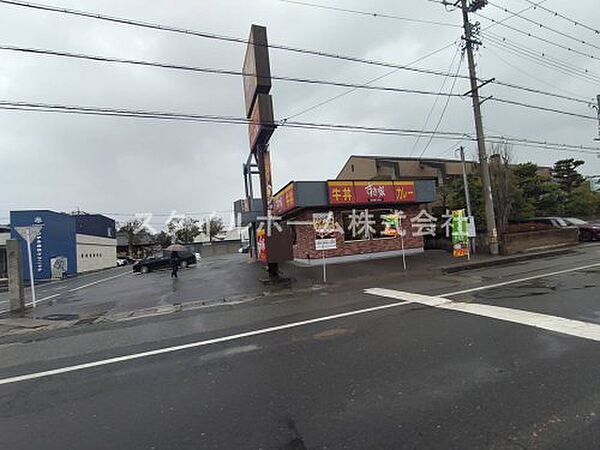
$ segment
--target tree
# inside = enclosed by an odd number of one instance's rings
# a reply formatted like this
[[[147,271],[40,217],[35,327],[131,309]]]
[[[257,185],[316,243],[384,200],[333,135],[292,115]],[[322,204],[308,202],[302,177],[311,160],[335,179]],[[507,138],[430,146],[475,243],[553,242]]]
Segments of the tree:
[[[483,186],[481,180],[478,170],[474,170],[471,174],[468,174],[468,181],[472,212],[478,230],[483,230],[485,226],[485,208],[482,194],[483,190]],[[451,210],[466,209],[466,203],[463,178],[456,178],[446,185],[446,207]]]
[[[584,161],[571,158],[569,159],[559,160],[554,165],[552,172],[553,178],[563,191],[569,194],[583,183],[585,179],[577,170],[577,168],[583,165]]]
[[[600,212],[600,194],[591,191],[589,183],[582,183],[570,193],[568,204],[566,204],[565,211],[566,215],[586,218],[593,217]]]
[[[193,243],[196,236],[200,234],[199,220],[189,217],[184,218],[173,218],[167,225],[167,232],[174,237],[176,242],[184,244]]]
[[[137,219],[132,219],[127,221],[120,227],[119,231],[125,233],[127,238],[128,246],[128,252],[129,256],[133,256],[133,245],[140,243],[140,234],[143,230],[143,224],[141,220]]]
[[[567,201],[567,197],[559,185],[553,182],[551,178],[540,174],[539,168],[536,163],[529,162],[520,164],[513,169],[517,185],[521,193],[521,198],[517,198],[516,202],[518,206],[515,210],[512,216],[513,219],[528,219],[534,216],[561,215],[564,213],[564,206]]]
[[[492,191],[494,196],[494,205],[496,220],[496,224],[500,232],[504,231],[513,212],[513,208],[517,199],[521,194],[514,174],[511,168],[512,150],[510,144],[492,144],[490,163],[489,165]]]
[[[202,233],[206,234],[209,238],[209,241],[212,242],[213,238],[217,236],[223,232],[225,228],[221,217],[212,216],[205,220],[202,224]]]
[[[162,249],[163,248],[168,247],[172,242],[172,236],[166,232],[164,231],[159,232],[161,233],[156,234],[155,239],[156,243],[160,245]]]

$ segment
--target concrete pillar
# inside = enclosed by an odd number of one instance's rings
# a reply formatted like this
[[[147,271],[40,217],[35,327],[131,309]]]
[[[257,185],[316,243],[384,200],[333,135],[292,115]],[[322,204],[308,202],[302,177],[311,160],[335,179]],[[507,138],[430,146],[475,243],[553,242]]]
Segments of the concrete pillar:
[[[25,308],[25,300],[23,274],[23,260],[20,241],[12,239],[6,241],[7,257],[7,265],[9,296],[9,310],[12,312],[23,312]]]

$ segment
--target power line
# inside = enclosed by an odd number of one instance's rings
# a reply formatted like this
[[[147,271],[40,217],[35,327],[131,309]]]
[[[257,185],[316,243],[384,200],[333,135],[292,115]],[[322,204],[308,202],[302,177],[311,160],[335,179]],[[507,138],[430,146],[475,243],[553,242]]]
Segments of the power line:
[[[512,14],[522,20],[535,25],[540,28],[550,31],[561,36],[575,41],[580,44],[581,44],[600,50],[600,46],[594,44],[582,39],[576,37],[569,34],[548,26],[542,23],[529,18],[508,9],[500,6],[488,1],[488,4],[507,13]]]
[[[344,93],[338,94],[327,99],[319,102],[313,105],[287,117],[287,119],[294,118],[313,110],[347,95],[355,91],[357,89],[351,89]],[[409,66],[436,54],[456,44],[457,40],[418,59],[408,64]],[[368,81],[364,84],[370,84],[395,73],[399,70],[394,68],[394,70]],[[548,0],[541,0],[536,4],[525,8],[518,12],[519,13],[526,12],[536,6],[546,2]],[[514,15],[510,15],[499,22],[500,23],[504,22],[512,18]],[[497,25],[495,22],[484,29],[486,30]]]
[[[375,82],[387,77],[399,71],[401,69],[397,68],[371,79],[357,87],[348,90],[344,92],[328,98],[301,110],[288,116],[283,120],[287,120],[297,117],[338,99],[358,90],[362,86],[368,86]],[[407,64],[407,66],[411,66],[444,50],[450,47],[456,43],[456,41],[451,44],[447,45],[425,55]]]
[[[189,71],[212,74],[230,75],[235,76],[254,75],[252,74],[246,74],[240,71],[216,68],[197,67],[148,61],[119,58],[103,56],[81,54],[45,49],[40,49],[28,48],[4,45],[0,45],[0,50],[13,51],[50,56],[56,56],[95,61],[127,64],[134,65]],[[450,94],[423,90],[383,86],[375,86],[337,81],[285,76],[271,75],[271,79],[281,81],[323,85],[359,89],[386,91],[401,93],[421,94],[426,95],[448,95]],[[461,95],[455,94],[453,95],[458,97]]]
[[[25,2],[17,0],[0,0],[0,4],[5,4],[29,8],[51,12],[60,13],[110,22],[126,25],[199,37],[208,39],[217,40],[247,45],[264,46],[260,44],[250,42],[245,38],[235,37],[200,31],[129,19],[114,17],[91,12]],[[279,44],[269,43],[266,47],[279,50],[314,56],[323,57],[345,61],[409,71],[431,75],[446,76],[443,71],[428,69],[411,67],[404,65],[389,62],[373,60],[359,57],[338,54],[319,50],[315,50],[302,48]]]
[[[457,47],[449,67],[448,72],[448,77],[444,78],[442,83],[440,87],[440,94],[444,89],[446,84],[449,79],[452,72],[452,68],[456,59],[460,52],[460,48]],[[423,126],[423,129],[427,127],[439,100],[441,97],[441,95],[437,95],[429,111]],[[411,149],[408,156],[412,156],[422,136],[420,133],[415,140]],[[455,74],[458,75],[458,69]]]
[[[444,117],[448,107],[450,98],[448,97],[441,112],[438,120],[434,129],[434,133],[438,131],[442,121]],[[426,144],[419,156],[420,159],[428,149],[432,142],[433,138],[433,134],[431,134]],[[462,65],[464,55],[462,53],[456,71],[456,76],[459,73]],[[456,78],[454,78],[450,91],[451,93],[455,91],[454,90],[456,85]]]
[[[527,71],[511,63],[493,51],[489,48],[486,50],[494,56],[494,57],[498,59],[503,63],[515,70],[523,74],[540,83],[544,84],[562,92],[571,97],[580,98],[582,103],[584,102],[588,103],[591,101],[583,99],[583,97],[578,94],[572,92],[558,87],[554,84],[542,79],[537,77],[530,72],[532,71]]]
[[[247,39],[216,34],[146,22],[108,16],[91,12],[25,2],[17,0],[0,0],[1,3],[59,13],[112,22],[120,24],[191,35],[204,38],[244,44],[248,44]],[[448,76],[442,71],[423,68],[409,67],[413,64],[453,45],[451,44],[433,52],[407,65],[402,65],[389,62],[366,59],[358,57],[343,55],[316,50],[306,49],[276,44],[268,44],[269,48],[289,51],[297,53],[330,58],[376,66],[392,68],[437,76]],[[184,69],[186,67],[156,63],[144,64],[148,62],[133,62],[133,60],[120,60],[116,58],[110,58],[112,62],[126,62],[131,64],[150,65],[160,67]],[[532,88],[524,88],[507,83],[497,82],[495,83],[516,89],[523,89],[533,92]],[[84,57],[81,55],[67,54],[67,52],[53,52],[60,56]],[[108,58],[93,56],[89,59],[108,60]],[[542,94],[556,96],[550,92]],[[504,21],[496,21],[496,24],[502,24]],[[49,54],[53,51],[40,51]],[[347,87],[354,87],[359,88],[357,84]],[[460,77],[464,79],[469,79],[465,76]],[[367,83],[359,86],[365,86],[370,83]],[[33,52],[34,48],[27,51]],[[12,49],[17,50],[14,46]]]
[[[530,0],[523,0],[529,3],[536,6],[533,8],[538,8],[547,12],[557,17],[559,17],[572,23],[573,25],[578,26],[593,32],[597,35],[600,35],[600,30],[584,24],[579,21],[575,20],[555,11],[549,9],[538,4],[536,4]]]
[[[571,77],[593,84],[600,84],[600,77],[586,69],[576,67],[558,59],[552,57],[544,52],[538,52],[525,46],[513,43],[504,37],[497,36],[489,32],[486,36],[496,47],[509,50],[511,53],[515,53],[523,57],[546,67],[551,68]]]
[[[498,22],[496,19],[491,18],[484,15],[479,12],[475,12],[476,15],[492,22],[497,23],[502,26],[506,28],[531,38],[535,39],[566,51],[598,61],[600,58],[591,54],[580,51],[563,45],[548,39],[541,37],[529,32],[520,29],[507,24]]]
[[[503,36],[497,35],[494,33],[486,33],[486,38],[491,40],[502,46],[507,46],[520,51],[534,58],[545,61],[544,63],[563,70],[572,75],[585,78],[588,80],[596,81],[600,81],[600,76],[583,67],[578,67],[568,62],[552,56],[544,51],[536,50],[521,44],[517,44]]]
[[[101,62],[108,62],[188,71],[204,73],[238,76],[244,76],[244,72],[218,68],[208,68],[129,59],[66,52],[47,49],[38,49],[4,45],[0,45],[0,50],[12,51],[50,56],[64,57]],[[359,89],[421,95],[429,95],[455,97],[463,97],[459,94],[412,89],[384,86],[376,86],[326,80],[272,75],[272,79],[281,81],[349,88],[355,90]],[[586,104],[590,104],[590,101],[574,98],[508,83],[499,82],[496,84],[511,88]],[[582,117],[581,115],[560,110],[555,112],[576,117]],[[525,107],[547,111],[549,109],[532,105],[517,105]],[[286,118],[287,120],[314,108],[314,106]],[[446,74],[450,78],[464,78],[458,74],[452,75]],[[494,98],[495,102],[502,100]]]
[[[136,118],[160,120],[187,121],[206,123],[247,125],[252,122],[244,117],[183,113],[178,113],[159,111],[134,110],[42,103],[0,101],[0,109],[35,112],[76,114]],[[433,135],[435,139],[448,140],[454,140],[458,139],[473,141],[477,139],[471,134],[462,132],[422,130],[327,123],[301,122],[290,121],[283,123],[279,123],[278,127],[303,129],[319,131],[329,131],[379,135],[413,137],[421,133],[425,135]],[[521,138],[498,136],[488,136],[487,141],[493,142],[518,144],[525,147],[592,154],[596,155],[600,154],[600,148],[581,145],[564,144]]]
[[[308,7],[318,8],[318,9],[334,11],[354,14],[376,18],[380,18],[397,20],[407,22],[443,26],[455,28],[461,28],[460,25],[450,23],[420,19],[410,18],[396,15],[352,9],[328,5],[316,4],[314,3],[296,0],[277,0],[284,3],[285,3]]]

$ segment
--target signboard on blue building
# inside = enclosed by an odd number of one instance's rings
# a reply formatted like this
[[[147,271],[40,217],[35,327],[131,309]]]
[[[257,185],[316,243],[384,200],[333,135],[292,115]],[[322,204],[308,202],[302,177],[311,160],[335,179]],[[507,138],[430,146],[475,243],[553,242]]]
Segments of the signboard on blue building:
[[[111,263],[110,258],[105,258],[100,263],[100,250],[92,252],[86,247],[80,244],[78,249],[78,236],[86,236],[101,240],[105,248],[114,238],[114,248],[116,253],[115,224],[114,220],[101,215],[73,215],[45,210],[34,210],[30,211],[14,211],[10,212],[11,239],[20,239],[23,253],[27,253],[26,242],[19,234],[15,228],[37,225],[43,226],[40,232],[31,245],[34,280],[44,280],[71,275],[80,272],[82,268],[78,267],[78,251],[82,254],[80,259],[89,260],[88,266],[102,264],[106,267],[114,266],[116,259]],[[24,266],[24,276],[26,280],[30,280],[28,267]],[[101,248],[95,240],[91,245],[95,248]]]

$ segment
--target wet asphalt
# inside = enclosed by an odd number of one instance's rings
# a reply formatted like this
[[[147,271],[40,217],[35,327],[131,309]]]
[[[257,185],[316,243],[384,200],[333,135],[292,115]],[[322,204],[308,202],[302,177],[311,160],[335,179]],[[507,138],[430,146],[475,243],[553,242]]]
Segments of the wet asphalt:
[[[0,386],[0,449],[185,449],[440,448],[527,448],[596,449],[600,443],[600,364],[600,343],[497,320],[411,304],[391,308],[129,361]],[[0,344],[0,379],[122,355],[220,337],[390,303],[389,299],[365,295],[360,289],[339,291],[323,290],[273,298],[236,306],[226,306],[118,324],[97,324]],[[464,300],[600,323],[600,270],[593,268],[459,296]],[[590,247],[576,254],[422,280],[404,278],[373,286],[438,295],[467,287],[484,285],[599,262],[600,247]]]

